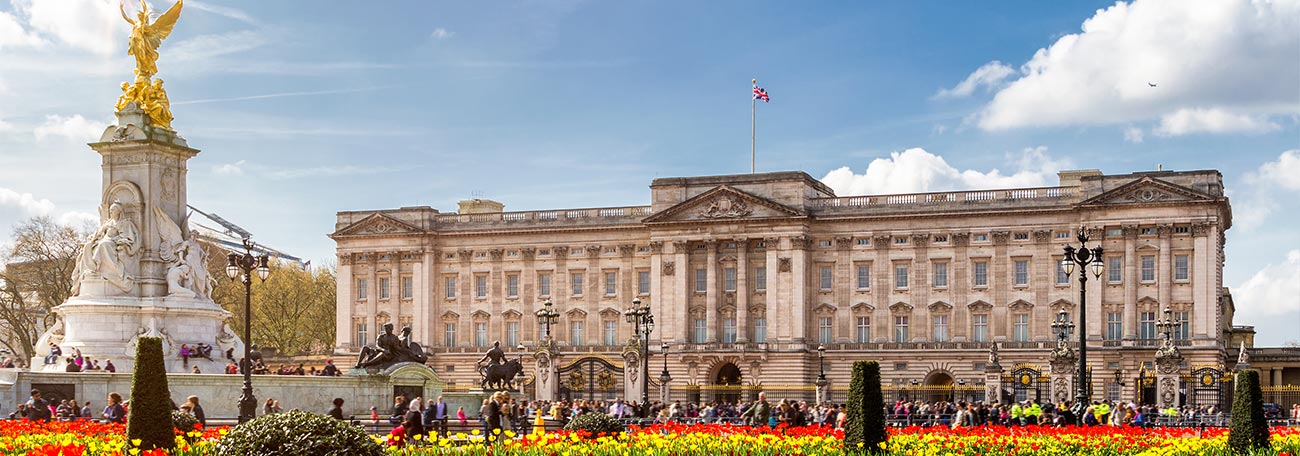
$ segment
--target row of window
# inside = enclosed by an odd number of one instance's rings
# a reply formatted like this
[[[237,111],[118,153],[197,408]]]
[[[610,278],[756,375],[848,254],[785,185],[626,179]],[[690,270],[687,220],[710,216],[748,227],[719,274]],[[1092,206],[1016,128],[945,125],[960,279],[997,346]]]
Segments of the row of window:
[[[972,314],[971,319],[971,342],[990,342],[989,314]],[[931,319],[931,342],[950,342],[949,323],[949,315],[933,315]],[[1030,340],[1030,321],[1029,314],[1013,314],[1011,341],[1024,342]],[[1156,312],[1141,312],[1138,338],[1150,340],[1158,338]],[[1106,340],[1122,340],[1122,313],[1109,311],[1106,315],[1107,323],[1105,334]],[[1190,320],[1190,312],[1173,312],[1173,320],[1177,323],[1170,336],[1175,339],[1185,340],[1189,338]],[[871,343],[871,316],[857,316],[855,320],[854,342],[859,343]],[[893,316],[893,342],[912,342],[909,334],[910,316]],[[818,320],[818,343],[832,343],[834,339],[834,318],[821,316]],[[704,326],[704,320],[696,320],[697,329]],[[703,341],[702,337],[698,333],[696,342]],[[1071,318],[1067,313],[1067,320]]]
[[[484,274],[474,275],[474,284],[473,293],[476,298],[486,298],[489,293],[488,276]],[[506,274],[505,292],[507,297],[514,298],[520,295],[520,274]],[[570,273],[571,296],[583,296],[585,289],[585,273]],[[603,277],[604,294],[612,296],[617,294],[617,272],[604,272]],[[537,287],[539,296],[548,296],[552,293],[550,273],[540,273],[538,277]],[[650,277],[648,271],[637,271],[637,293],[642,295],[650,293]],[[458,292],[456,276],[446,276],[444,280],[444,297],[455,298]],[[368,296],[368,278],[356,278],[356,299],[365,300]],[[411,299],[413,291],[412,277],[402,277],[401,299]],[[380,300],[389,299],[389,279],[381,276],[378,280],[379,287],[378,292]]]

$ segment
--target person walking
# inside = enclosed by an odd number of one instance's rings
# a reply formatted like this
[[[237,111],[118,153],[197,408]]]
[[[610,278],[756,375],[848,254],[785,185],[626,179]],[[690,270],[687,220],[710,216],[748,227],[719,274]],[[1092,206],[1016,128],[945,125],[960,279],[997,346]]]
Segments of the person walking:
[[[768,424],[771,413],[771,406],[768,402],[766,396],[766,392],[760,392],[758,396],[758,400],[753,403],[750,407],[741,414],[741,418],[746,418],[745,422],[751,426],[760,426]]]
[[[504,398],[506,393],[502,392],[496,392],[488,402],[485,408],[486,412],[485,425],[485,438],[488,445],[492,445],[499,438],[502,431],[502,410]]]
[[[329,410],[328,415],[331,417],[340,420],[344,420],[343,414],[342,407],[344,403],[344,399],[340,398],[336,398],[332,400],[333,407]]]
[[[192,395],[187,398],[187,403],[191,408],[191,412],[195,417],[201,426],[206,427],[206,417],[203,409],[199,402],[199,397],[196,395]]]

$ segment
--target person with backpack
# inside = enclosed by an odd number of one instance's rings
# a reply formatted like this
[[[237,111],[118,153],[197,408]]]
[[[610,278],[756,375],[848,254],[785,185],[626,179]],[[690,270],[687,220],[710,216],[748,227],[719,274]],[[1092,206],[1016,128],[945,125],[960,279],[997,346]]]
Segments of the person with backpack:
[[[49,402],[42,398],[42,392],[38,389],[32,389],[30,393],[31,397],[26,403],[26,418],[31,421],[50,421],[52,414],[49,408]]]

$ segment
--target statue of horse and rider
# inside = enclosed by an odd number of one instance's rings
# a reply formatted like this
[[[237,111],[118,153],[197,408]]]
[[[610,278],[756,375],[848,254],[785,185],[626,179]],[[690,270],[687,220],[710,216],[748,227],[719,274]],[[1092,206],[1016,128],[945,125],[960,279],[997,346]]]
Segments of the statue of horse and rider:
[[[388,323],[382,326],[383,331],[377,338],[376,345],[363,347],[355,368],[376,368],[383,369],[402,362],[410,362],[425,364],[429,359],[419,344],[412,341],[412,328],[408,325],[403,327],[401,337],[393,334],[394,324]]]
[[[514,381],[523,371],[523,365],[519,359],[507,360],[505,353],[500,347],[500,341],[495,341],[491,349],[478,361],[480,374],[482,378],[480,385],[484,390],[515,390]],[[486,361],[486,365],[481,364]]]

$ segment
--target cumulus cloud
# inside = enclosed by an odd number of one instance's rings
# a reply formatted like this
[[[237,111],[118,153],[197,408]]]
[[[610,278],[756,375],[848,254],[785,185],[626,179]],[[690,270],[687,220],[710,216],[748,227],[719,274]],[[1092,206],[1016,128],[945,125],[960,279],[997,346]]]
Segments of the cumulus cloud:
[[[1300,250],[1292,250],[1287,253],[1285,261],[1279,264],[1269,264],[1257,272],[1232,290],[1239,314],[1244,316],[1265,317],[1300,311]]]
[[[1283,195],[1279,195],[1279,190],[1286,191],[1300,192],[1300,182],[1294,178],[1300,171],[1300,148],[1282,152],[1276,160],[1266,162],[1253,171],[1246,173],[1240,181],[1242,185],[1238,188],[1229,188],[1228,196],[1234,200],[1234,225],[1246,231],[1250,231],[1260,226],[1279,206],[1278,197],[1287,198]]]
[[[33,216],[46,215],[52,212],[55,208],[55,204],[47,199],[34,197],[31,193],[22,193],[6,188],[0,187],[0,206],[16,207]]]
[[[216,175],[234,176],[243,175],[244,173],[243,167],[247,164],[246,160],[240,160],[234,163],[230,163],[214,166],[213,171]]]
[[[1196,133],[1263,133],[1277,130],[1281,128],[1278,124],[1268,120],[1266,116],[1254,116],[1234,113],[1219,109],[1201,109],[1181,109],[1173,113],[1162,116],[1159,127],[1155,129],[1155,133],[1162,136],[1177,136]]]
[[[38,33],[56,38],[60,42],[84,50],[103,55],[113,54],[119,50],[120,38],[126,31],[129,26],[121,17],[117,0],[11,0],[16,11],[27,19],[28,25]]]
[[[16,17],[9,13],[0,11],[0,50],[10,47],[34,47],[43,44],[43,40],[34,34],[28,32]]]
[[[1040,49],[1020,68],[1018,76],[997,92],[989,103],[967,120],[988,131],[1023,127],[1079,125],[1108,125],[1160,120],[1160,134],[1265,132],[1277,127],[1268,117],[1300,114],[1300,40],[1300,2],[1232,0],[1136,0],[1130,3],[1120,2],[1093,15],[1082,24],[1082,32],[1065,35],[1046,48]],[[966,79],[973,80],[988,64]]]
[[[444,28],[438,27],[431,32],[431,37],[436,40],[441,40],[452,37],[455,33]]]
[[[33,130],[34,135],[38,141],[54,137],[64,137],[76,141],[89,142],[98,140],[108,124],[86,119],[78,114],[73,116],[47,115],[44,123]]]
[[[891,153],[889,158],[877,158],[870,163],[862,174],[856,174],[848,165],[829,172],[821,180],[841,196],[854,195],[905,193],[967,189],[1034,187],[1054,185],[1056,173],[1069,166],[1068,161],[1051,158],[1045,147],[1024,149],[1018,156],[1009,157],[1014,164],[1016,170],[1008,174],[995,168],[988,171],[970,170],[960,170],[947,163],[945,159],[919,147]]]
[[[1300,181],[1295,178],[1300,175],[1300,149],[1294,149],[1283,152],[1276,161],[1267,162],[1259,168],[1257,175],[1267,183],[1294,191],[1300,191]]]
[[[980,67],[951,89],[942,89],[933,96],[937,99],[969,97],[977,88],[983,87],[988,91],[1002,84],[1007,78],[1017,74],[1013,68],[998,61],[992,61]]]

